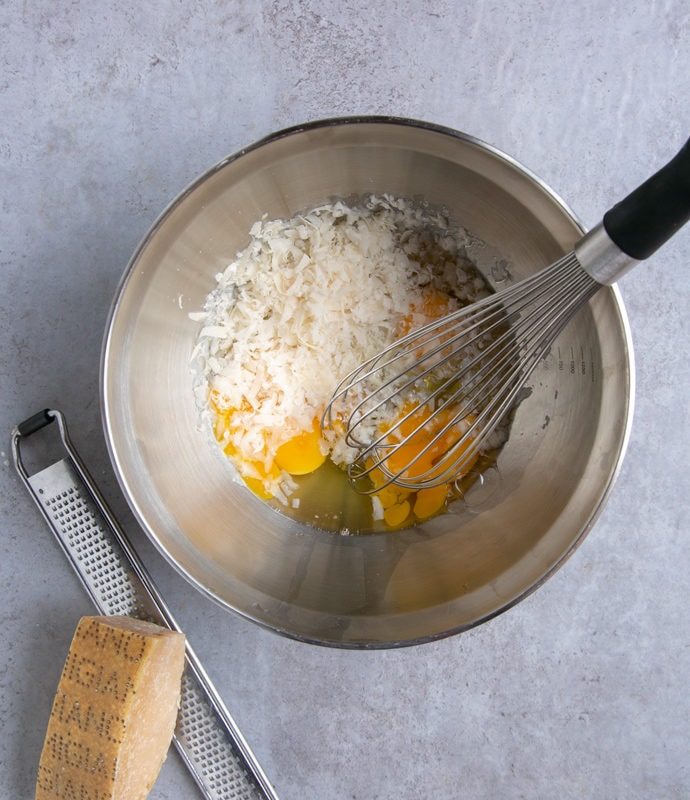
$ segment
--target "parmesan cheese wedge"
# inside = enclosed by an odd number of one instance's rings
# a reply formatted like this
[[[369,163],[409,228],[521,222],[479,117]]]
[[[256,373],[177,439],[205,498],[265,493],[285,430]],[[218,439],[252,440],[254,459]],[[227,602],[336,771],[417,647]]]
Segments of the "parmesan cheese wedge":
[[[168,751],[175,725],[180,699],[185,650],[185,636],[152,623],[126,617],[107,617],[91,616],[80,620],[73,638],[56,694],[40,759],[35,798],[42,800],[143,800],[152,788]]]

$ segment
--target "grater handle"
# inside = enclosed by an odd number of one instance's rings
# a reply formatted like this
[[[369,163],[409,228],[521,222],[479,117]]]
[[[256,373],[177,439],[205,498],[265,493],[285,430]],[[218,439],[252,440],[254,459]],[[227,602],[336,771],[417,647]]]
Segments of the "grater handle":
[[[12,431],[12,449],[15,466],[18,473],[97,608],[104,614],[124,613],[153,621],[177,631],[179,627],[71,442],[63,414],[56,410],[47,409],[27,418]],[[180,710],[173,742],[206,800],[278,800],[277,796],[193,650],[187,641]],[[29,475],[21,456],[20,441],[56,421],[67,457],[34,474]],[[78,521],[63,522],[64,507],[76,503]],[[56,491],[63,499],[53,506],[47,498]]]
[[[22,422],[18,424],[16,430],[19,436],[26,437],[36,432],[52,422],[54,418],[48,409],[44,409],[28,418]]]

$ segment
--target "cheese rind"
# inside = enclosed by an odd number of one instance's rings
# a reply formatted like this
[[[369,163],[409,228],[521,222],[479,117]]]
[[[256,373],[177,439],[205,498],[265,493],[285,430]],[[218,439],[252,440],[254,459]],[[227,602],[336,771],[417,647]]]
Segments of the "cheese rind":
[[[170,745],[179,706],[185,650],[185,635],[151,623],[127,617],[91,617],[80,619],[73,638],[54,700],[39,765],[35,800],[144,800],[157,777]]]

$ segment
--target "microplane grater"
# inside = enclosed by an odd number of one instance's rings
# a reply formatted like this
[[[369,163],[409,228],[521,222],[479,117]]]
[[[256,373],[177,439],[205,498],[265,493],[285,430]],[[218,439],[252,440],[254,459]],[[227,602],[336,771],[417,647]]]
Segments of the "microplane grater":
[[[176,631],[180,629],[70,440],[64,415],[59,410],[47,409],[20,423],[12,432],[12,450],[16,470],[42,514],[99,612],[105,615],[124,615],[152,621]],[[191,647],[187,641],[180,706],[173,742],[206,800],[278,800],[274,790]],[[29,474],[22,459],[20,441],[53,422],[57,421],[61,443],[66,455],[39,471]]]

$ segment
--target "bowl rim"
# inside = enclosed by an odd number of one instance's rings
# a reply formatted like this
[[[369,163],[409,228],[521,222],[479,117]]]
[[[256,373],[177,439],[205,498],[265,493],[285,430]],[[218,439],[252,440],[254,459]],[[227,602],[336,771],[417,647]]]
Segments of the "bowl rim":
[[[533,171],[512,156],[482,139],[445,125],[404,116],[378,115],[348,115],[320,118],[282,128],[266,135],[224,157],[195,178],[165,206],[136,246],[119,280],[107,315],[101,348],[99,381],[101,418],[108,454],[120,488],[139,525],[165,560],[203,595],[232,613],[289,639],[311,644],[342,649],[387,649],[413,646],[453,636],[484,624],[511,609],[538,589],[556,573],[574,553],[600,518],[619,476],[630,440],[634,414],[636,382],[635,357],[629,319],[618,284],[606,287],[612,295],[627,353],[627,393],[626,416],[615,461],[597,504],[590,512],[587,522],[560,557],[536,580],[503,605],[471,621],[442,631],[398,641],[379,642],[328,640],[290,631],[256,618],[214,593],[174,559],[146,522],[130,492],[112,437],[112,425],[106,389],[107,373],[112,327],[131,273],[142,254],[165,221],[199,186],[228,165],[246,155],[285,138],[329,127],[371,125],[413,127],[452,138],[477,147],[504,162],[536,185],[570,220],[583,235],[587,229],[563,198]]]

